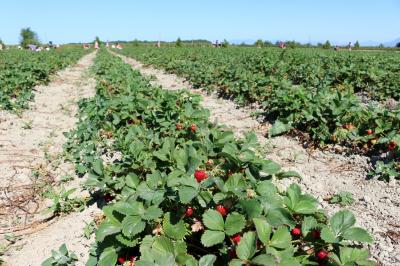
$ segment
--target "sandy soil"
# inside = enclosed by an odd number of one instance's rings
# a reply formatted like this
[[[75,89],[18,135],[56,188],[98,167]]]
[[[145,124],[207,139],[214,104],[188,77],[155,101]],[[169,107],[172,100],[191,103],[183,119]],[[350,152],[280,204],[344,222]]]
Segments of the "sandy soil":
[[[19,117],[4,111],[0,112],[0,174],[2,178],[0,182],[0,243],[7,244],[3,237],[11,232],[15,236],[11,237],[15,242],[8,250],[2,258],[10,265],[39,265],[50,256],[52,249],[57,249],[64,243],[84,262],[88,256],[88,246],[92,240],[82,237],[85,222],[90,222],[99,210],[96,206],[90,206],[83,211],[52,219],[48,222],[43,223],[43,219],[49,218],[41,212],[50,203],[39,196],[43,186],[58,184],[63,177],[68,177],[73,180],[63,184],[68,188],[76,188],[80,191],[80,182],[74,174],[74,166],[64,161],[61,155],[63,143],[67,140],[62,133],[71,130],[77,121],[75,117],[77,110],[77,100],[84,97],[89,97],[94,94],[95,80],[89,76],[88,70],[96,55],[92,53],[81,58],[77,64],[59,72],[47,86],[39,86],[35,88],[35,98],[30,109],[26,111]],[[79,191],[75,194],[82,197],[84,192]]]
[[[374,259],[381,265],[400,265],[400,182],[394,180],[389,183],[376,180],[366,180],[366,175],[370,166],[368,158],[356,155],[349,156],[316,150],[308,151],[294,138],[282,136],[269,139],[265,137],[270,125],[259,122],[251,116],[253,110],[236,107],[233,102],[221,99],[214,95],[210,95],[203,91],[191,89],[190,85],[182,79],[176,76],[154,68],[145,66],[139,62],[131,58],[120,56],[126,62],[146,76],[154,76],[153,85],[159,85],[166,89],[174,90],[182,88],[188,88],[195,93],[201,93],[204,99],[203,106],[211,111],[211,119],[229,127],[239,136],[245,132],[254,131],[257,135],[269,158],[277,162],[286,170],[294,170],[302,175],[302,180],[294,179],[275,180],[279,186],[285,187],[294,182],[299,183],[305,191],[314,195],[319,199],[322,206],[330,215],[341,208],[337,205],[329,204],[325,199],[341,191],[348,191],[353,193],[356,203],[350,206],[346,207],[356,215],[358,225],[366,228],[374,237],[375,243],[368,247]]]

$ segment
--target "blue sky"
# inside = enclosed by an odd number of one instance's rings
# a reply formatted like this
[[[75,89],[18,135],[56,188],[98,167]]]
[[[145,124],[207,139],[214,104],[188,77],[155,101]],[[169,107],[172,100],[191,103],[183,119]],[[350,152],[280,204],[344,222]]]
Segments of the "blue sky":
[[[21,28],[29,26],[36,31],[43,42],[52,40],[57,43],[92,41],[97,34],[103,40],[119,40],[148,39],[175,40],[178,36],[183,39],[202,38],[212,40],[254,40],[260,38],[270,40],[296,40],[301,42],[329,40],[334,43],[345,43],[356,40],[365,41],[385,42],[400,38],[400,0],[277,0],[273,1],[263,0],[200,0],[196,1],[174,0],[132,1],[124,0],[113,1],[75,0],[64,1],[50,0],[39,0],[29,1],[13,0],[11,1],[2,1],[0,7],[0,38],[6,43],[17,43],[19,39],[19,32]]]

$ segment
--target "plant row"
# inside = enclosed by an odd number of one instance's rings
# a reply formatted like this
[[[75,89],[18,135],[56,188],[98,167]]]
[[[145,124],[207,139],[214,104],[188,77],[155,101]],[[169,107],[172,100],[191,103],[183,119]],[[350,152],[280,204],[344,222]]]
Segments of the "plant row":
[[[87,265],[111,266],[116,265],[333,265],[375,265],[369,259],[368,251],[360,247],[359,243],[371,243],[373,238],[363,229],[355,226],[355,217],[350,211],[342,210],[328,217],[313,196],[302,193],[298,185],[292,184],[285,190],[278,189],[273,183],[273,179],[299,175],[294,172],[283,172],[278,164],[264,158],[254,134],[248,134],[243,138],[235,138],[232,132],[209,122],[209,110],[200,107],[201,97],[184,90],[173,92],[150,86],[148,81],[121,60],[100,49],[93,70],[97,79],[96,96],[80,101],[79,122],[75,131],[68,132],[69,141],[65,147],[66,153],[76,164],[76,172],[87,177],[85,185],[94,195],[104,198],[103,216],[96,230],[96,242],[93,246]],[[54,259],[50,258],[45,265],[56,265]],[[67,255],[65,248],[59,251]]]
[[[12,49],[0,52],[0,108],[17,112],[29,107],[29,103],[33,98],[33,86],[48,82],[51,74],[55,73],[56,71],[76,62],[83,54],[88,52],[78,48],[73,48],[62,48],[55,50],[39,52]]]
[[[173,48],[158,49],[154,48],[128,48],[120,52],[184,77],[195,86],[218,92],[221,96],[235,99],[239,104],[258,103],[265,112],[266,117],[274,122],[274,126],[269,132],[270,136],[278,135],[296,128],[308,134],[318,145],[339,144],[349,147],[353,151],[373,156],[385,157],[385,165],[381,161],[373,174],[387,180],[393,177],[400,178],[399,154],[400,134],[400,107],[386,108],[381,103],[369,104],[362,103],[356,92],[361,91],[368,92],[371,98],[382,97],[398,97],[384,91],[395,93],[400,88],[399,67],[400,57],[391,53],[366,54],[362,53],[340,53],[309,49],[305,50],[282,51],[274,49],[236,48],[237,49]]]

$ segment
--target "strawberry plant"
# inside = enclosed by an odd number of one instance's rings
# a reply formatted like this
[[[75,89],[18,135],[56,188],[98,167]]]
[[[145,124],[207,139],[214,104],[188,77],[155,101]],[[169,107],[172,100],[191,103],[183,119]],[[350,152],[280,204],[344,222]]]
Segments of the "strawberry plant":
[[[200,107],[200,96],[191,94],[186,91],[171,92],[149,85],[148,81],[121,60],[100,49],[93,70],[97,80],[96,97],[80,101],[80,119],[76,130],[66,134],[70,141],[64,146],[68,157],[76,163],[76,172],[87,177],[85,186],[95,196],[111,195],[112,199],[103,208],[104,218],[96,230],[96,242],[91,251],[87,265],[315,265],[322,263],[333,265],[375,265],[368,258],[368,251],[354,244],[363,243],[372,243],[372,238],[363,228],[355,227],[355,216],[345,209],[328,218],[319,207],[317,199],[307,194],[302,193],[298,185],[292,184],[284,191],[279,191],[272,181],[277,176],[290,176],[299,174],[282,171],[279,165],[263,157],[254,134],[248,134],[242,139],[235,138],[233,133],[209,122],[209,111]],[[321,260],[320,250],[326,251],[328,256]],[[295,229],[295,238],[291,233]]]
[[[266,118],[274,123],[269,132],[270,137],[296,129],[306,133],[316,145],[339,144],[347,147],[350,151],[367,155],[384,157],[386,150],[395,153],[398,159],[399,150],[400,110],[397,105],[386,108],[383,103],[372,104],[364,104],[357,93],[367,94],[369,103],[373,99],[379,102],[391,98],[400,100],[400,74],[397,66],[400,60],[398,55],[381,53],[371,54],[343,52],[339,53],[307,49],[286,50],[282,51],[273,48],[265,49],[247,49],[235,48],[222,50],[218,49],[189,48],[183,49],[168,48],[162,49],[142,48],[122,49],[121,54],[132,56],[142,61],[183,77],[191,82],[195,88],[203,87],[204,89],[217,92],[221,97],[233,99],[240,105],[257,103],[264,109]],[[399,163],[393,160],[388,165],[393,173],[390,178],[400,178]],[[388,174],[381,175],[378,172],[378,177],[387,181]]]
[[[76,47],[68,47],[55,50],[38,53],[27,51],[15,50],[11,49],[0,53],[0,109],[11,110],[9,111],[20,112],[23,108],[28,108],[28,104],[33,98],[33,93],[32,88],[36,85],[49,82],[50,75],[63,68],[76,62],[82,56],[88,52]]]

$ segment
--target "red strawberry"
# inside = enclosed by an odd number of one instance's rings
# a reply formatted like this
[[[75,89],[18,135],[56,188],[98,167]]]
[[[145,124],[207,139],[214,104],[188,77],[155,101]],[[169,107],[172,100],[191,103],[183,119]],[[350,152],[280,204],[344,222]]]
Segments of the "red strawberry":
[[[193,208],[192,207],[188,207],[185,212],[185,216],[188,217],[192,216],[194,211],[193,212]]]
[[[300,236],[301,234],[301,229],[296,227],[297,228],[293,228],[291,231],[291,234],[294,236]]]
[[[222,205],[218,205],[217,204],[216,209],[222,216],[226,216],[228,212],[226,208]]]
[[[126,258],[120,257],[119,256],[118,261],[120,264],[124,264],[126,260],[124,259]]]
[[[391,141],[388,146],[388,150],[390,151],[394,150],[397,146],[397,144],[393,141]]]
[[[312,238],[316,240],[316,239],[320,239],[320,231],[318,230],[314,230],[311,232]]]
[[[373,130],[371,129],[367,129],[369,130],[366,130],[367,135],[372,135],[373,134]]]
[[[189,128],[191,130],[189,131],[196,132],[197,128],[196,124],[191,124]]]
[[[320,260],[326,260],[324,259],[328,258],[328,253],[324,250],[319,250],[321,251],[317,252],[316,257]]]
[[[231,240],[236,244],[238,244],[239,243],[241,239],[241,235],[239,234],[235,234],[237,235],[232,236]]]
[[[179,123],[176,124],[176,129],[178,130],[182,130],[183,129],[183,125]]]
[[[208,178],[208,177],[207,173],[203,170],[196,170],[194,174],[194,176],[197,181],[198,183],[199,181],[199,183]]]

